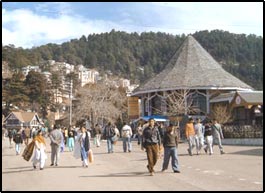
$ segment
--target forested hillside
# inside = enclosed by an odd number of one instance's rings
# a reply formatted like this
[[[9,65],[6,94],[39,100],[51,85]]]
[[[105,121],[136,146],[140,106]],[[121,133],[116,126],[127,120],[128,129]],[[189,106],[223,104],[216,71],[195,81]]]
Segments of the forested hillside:
[[[89,68],[96,68],[101,72],[109,70],[114,74],[130,79],[134,82],[138,83],[146,80],[163,69],[171,57],[187,36],[183,35],[172,35],[164,33],[155,33],[151,32],[138,34],[136,33],[129,33],[112,30],[111,32],[86,36],[66,42],[60,45],[54,44],[49,44],[30,49],[15,48],[11,45],[2,47],[2,60],[7,61],[12,68],[19,68],[29,65],[38,65],[47,60],[52,60],[70,63],[75,65],[82,64]],[[200,31],[192,34],[199,43],[229,72],[254,88],[259,90],[263,90],[263,37],[253,35],[235,34],[224,31],[216,30],[212,31]]]

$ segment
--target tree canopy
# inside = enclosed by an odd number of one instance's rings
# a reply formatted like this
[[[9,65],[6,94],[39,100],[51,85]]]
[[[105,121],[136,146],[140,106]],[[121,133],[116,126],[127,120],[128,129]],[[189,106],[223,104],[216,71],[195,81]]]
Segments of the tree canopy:
[[[86,36],[83,35],[80,39],[74,39],[61,45],[49,44],[31,49],[16,48],[12,45],[2,47],[2,54],[3,60],[7,61],[13,68],[20,68],[27,65],[40,65],[42,61],[49,60],[54,60],[62,62],[67,62],[75,65],[82,64],[86,67],[91,68],[96,68],[101,72],[109,70],[114,74],[127,78],[137,83],[144,81],[163,70],[170,59],[186,37],[184,34],[180,35],[174,35],[158,32],[144,32],[140,34],[136,33],[129,33],[113,30],[108,33],[94,34]],[[209,31],[205,30],[192,34],[199,43],[222,65],[224,69],[256,89],[260,90],[263,89],[263,38],[252,34],[248,35],[242,34],[235,34],[220,30]]]

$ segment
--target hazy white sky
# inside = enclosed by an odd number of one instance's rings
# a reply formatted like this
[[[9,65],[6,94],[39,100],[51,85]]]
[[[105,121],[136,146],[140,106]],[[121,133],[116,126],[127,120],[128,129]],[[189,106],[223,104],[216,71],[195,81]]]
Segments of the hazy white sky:
[[[242,2],[227,3],[223,2],[200,3],[184,2],[157,2],[153,3],[149,2],[143,3],[137,2],[121,3],[99,2],[84,2],[80,3],[68,2],[42,2],[24,3],[2,2],[2,45],[14,44],[17,47],[29,48],[42,45],[49,43],[60,43],[68,41],[71,39],[79,38],[83,35],[87,36],[94,33],[110,32],[113,28],[117,31],[135,32],[139,33],[152,31],[157,32],[159,31],[176,35],[187,34],[203,30],[212,30],[217,29],[239,34],[254,34],[258,36],[263,36],[263,2],[246,3]]]

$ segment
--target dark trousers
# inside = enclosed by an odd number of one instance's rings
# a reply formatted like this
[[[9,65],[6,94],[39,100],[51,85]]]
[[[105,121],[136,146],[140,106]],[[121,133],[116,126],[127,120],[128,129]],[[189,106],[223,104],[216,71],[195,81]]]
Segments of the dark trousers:
[[[146,150],[148,162],[148,166],[149,172],[154,172],[154,167],[158,159],[159,148],[158,144],[151,144],[153,145],[148,145],[146,146]]]

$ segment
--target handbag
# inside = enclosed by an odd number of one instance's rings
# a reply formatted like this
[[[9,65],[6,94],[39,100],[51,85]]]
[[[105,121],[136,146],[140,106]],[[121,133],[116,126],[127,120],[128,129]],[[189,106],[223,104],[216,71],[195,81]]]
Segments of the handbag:
[[[22,155],[23,158],[27,161],[29,161],[33,153],[35,143],[34,142],[33,140],[30,144],[28,144],[24,150],[23,154]]]
[[[93,152],[91,148],[88,152],[88,161],[91,163],[93,163],[94,159]]]

